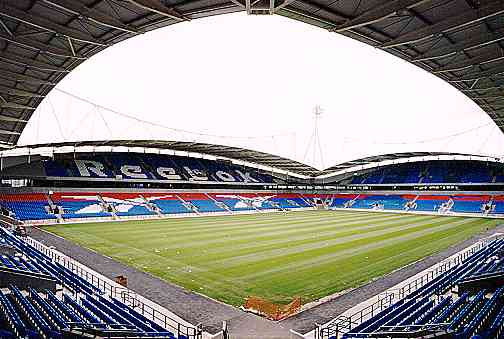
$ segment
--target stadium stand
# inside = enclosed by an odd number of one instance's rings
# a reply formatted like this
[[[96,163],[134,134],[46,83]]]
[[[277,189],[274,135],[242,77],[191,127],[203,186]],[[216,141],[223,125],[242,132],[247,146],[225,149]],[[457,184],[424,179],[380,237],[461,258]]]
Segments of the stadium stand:
[[[336,323],[332,323],[320,330],[321,337],[350,339],[355,338],[403,338],[432,337],[488,339],[501,337],[504,325],[504,288],[500,284],[486,285],[478,285],[469,291],[462,290],[460,287],[465,281],[491,274],[503,274],[504,262],[504,239],[494,239],[480,249],[476,251],[434,278],[379,312],[371,315],[356,325],[350,325],[350,328],[336,327]]]
[[[55,221],[60,217],[64,220],[85,218],[140,217],[228,212],[255,212],[263,210],[287,210],[303,208],[314,208],[317,200],[328,208],[346,208],[370,210],[441,213],[458,213],[478,215],[495,215],[504,214],[504,195],[469,195],[459,194],[455,195],[409,194],[313,194],[258,192],[245,193],[185,192],[154,193],[146,191],[137,193],[117,192],[73,192],[55,192],[50,195],[45,193],[13,194],[1,193],[1,206],[20,221]]]
[[[503,183],[504,178],[500,164],[477,161],[451,160],[452,161],[437,160],[435,161],[411,162],[398,164],[388,165],[384,167],[378,167],[361,174],[357,173],[349,179],[343,179],[340,183],[347,183],[355,185],[412,184],[436,184],[459,183],[471,184],[482,183]]]
[[[230,211],[254,211],[283,208],[287,209],[311,206],[298,194],[218,193],[195,193],[187,192],[162,194],[146,192],[139,193],[101,192],[54,192],[48,200],[48,195],[40,193],[26,195],[22,194],[2,194],[2,205],[11,212],[15,218],[26,221],[47,220],[55,220],[57,212],[61,212],[61,218],[66,219],[86,218],[148,216],[163,214],[171,215],[193,213],[209,213]],[[52,203],[54,208],[49,208]]]
[[[53,178],[115,178],[145,180],[161,180],[180,181],[240,183],[252,184],[271,183],[275,182],[272,176],[261,173],[255,169],[238,166],[230,162],[217,161],[213,160],[169,155],[150,154],[146,156],[133,153],[108,153],[102,154],[79,155],[77,159],[50,159],[42,161],[45,176]]]
[[[19,254],[15,256],[5,255],[0,255],[0,270],[5,268],[19,272],[40,273],[53,277],[63,287],[54,291],[47,289],[40,290],[29,286],[22,290],[4,278],[0,287],[0,315],[4,321],[0,326],[0,337],[5,338],[78,338],[84,337],[131,338],[141,338],[150,337],[187,339],[196,337],[195,333],[176,333],[181,329],[169,330],[142,314],[123,302],[106,294],[105,290],[86,280],[69,269],[63,266],[22,239],[14,235],[4,228],[0,228],[0,242],[11,245]]]

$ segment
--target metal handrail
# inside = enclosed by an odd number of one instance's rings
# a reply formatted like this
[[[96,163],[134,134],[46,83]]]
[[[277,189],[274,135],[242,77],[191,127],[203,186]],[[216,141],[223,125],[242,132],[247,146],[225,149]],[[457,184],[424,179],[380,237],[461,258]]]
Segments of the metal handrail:
[[[125,287],[119,287],[98,276],[89,270],[86,269],[76,261],[64,255],[63,256],[57,253],[52,249],[37,241],[29,237],[25,239],[30,245],[50,258],[100,289],[101,289],[111,297],[117,299],[130,306],[145,317],[158,323],[166,328],[170,328],[179,335],[184,335],[191,339],[193,338],[198,339],[202,338],[202,327],[200,323],[195,326],[188,326],[179,322],[178,320],[162,312],[138,299],[135,292]]]
[[[460,264],[471,255],[480,250],[497,237],[490,239],[484,239],[480,241],[467,250],[461,253],[454,258],[445,259],[441,264],[399,289],[386,291],[378,295],[378,301],[348,316],[339,316],[331,322],[323,327],[316,323],[315,338],[320,339],[328,338],[333,335],[337,336],[340,334],[348,332],[354,327],[366,320],[368,316],[373,317],[376,310],[382,310],[390,306],[393,299],[401,300],[417,290],[443,273]],[[380,304],[384,299],[384,303]],[[345,326],[348,322],[349,326]]]

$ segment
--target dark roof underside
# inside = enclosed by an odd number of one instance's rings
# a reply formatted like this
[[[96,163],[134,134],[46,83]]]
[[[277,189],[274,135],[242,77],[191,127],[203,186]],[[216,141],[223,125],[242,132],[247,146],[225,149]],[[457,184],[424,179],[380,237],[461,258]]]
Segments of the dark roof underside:
[[[157,28],[197,18],[245,10],[250,13],[265,13],[282,15],[351,37],[396,55],[440,77],[459,89],[486,111],[502,130],[504,126],[504,0],[266,0],[251,1],[247,0],[0,0],[0,145],[15,145],[26,123],[45,95],[69,72],[88,58],[109,46],[128,38]]]
[[[42,144],[21,147],[19,148],[27,147],[33,149],[37,148],[84,147],[129,147],[162,149],[203,154],[247,162],[253,164],[264,166],[305,176],[314,176],[318,174],[319,170],[308,165],[296,161],[271,154],[247,149],[222,145],[193,142],[172,141],[158,140],[111,140],[109,141],[84,141]]]
[[[455,157],[459,156],[468,157],[486,158],[491,159],[494,161],[499,161],[499,158],[482,155],[468,154],[463,153],[443,152],[403,152],[399,153],[395,153],[380,155],[371,156],[346,162],[335,165],[324,170],[319,172],[318,176],[320,176],[348,169],[355,167],[364,166],[372,164],[377,164],[381,162],[388,161],[393,161],[397,160],[421,157]]]
[[[460,156],[469,157],[484,157],[499,162],[498,158],[481,155],[445,152],[412,152],[394,153],[367,157],[338,164],[321,171],[309,165],[301,163],[297,161],[271,154],[253,150],[223,145],[182,141],[150,140],[104,140],[102,141],[80,141],[42,144],[22,146],[13,149],[13,156],[16,156],[16,150],[28,149],[35,150],[39,148],[50,148],[55,149],[59,148],[66,152],[73,152],[73,150],[63,150],[67,147],[73,148],[86,147],[91,148],[91,152],[104,152],[98,147],[125,147],[134,148],[168,150],[192,153],[196,153],[242,161],[252,164],[263,166],[290,173],[313,178],[356,167],[379,163],[385,161],[391,161],[419,157],[437,156],[442,157]],[[37,152],[30,151],[29,154],[36,154]]]

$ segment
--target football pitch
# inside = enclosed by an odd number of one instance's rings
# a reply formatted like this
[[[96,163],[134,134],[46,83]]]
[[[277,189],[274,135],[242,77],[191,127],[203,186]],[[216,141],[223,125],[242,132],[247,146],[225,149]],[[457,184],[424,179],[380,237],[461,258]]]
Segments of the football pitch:
[[[142,221],[85,223],[50,226],[45,229],[74,242],[168,281],[232,305],[242,305],[245,297],[252,295],[262,297],[276,303],[287,303],[298,295],[306,303],[334,293],[358,286],[408,264],[460,242],[488,228],[492,228],[499,222],[491,219],[345,211],[305,211],[297,212],[150,220]]]

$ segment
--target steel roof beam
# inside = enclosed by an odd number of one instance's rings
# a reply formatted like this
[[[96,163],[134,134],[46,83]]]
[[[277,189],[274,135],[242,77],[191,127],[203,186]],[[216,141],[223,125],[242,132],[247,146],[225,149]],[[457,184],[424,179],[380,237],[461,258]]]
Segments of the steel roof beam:
[[[403,45],[416,43],[455,30],[459,29],[464,27],[504,13],[501,0],[493,0],[488,5],[481,7],[477,10],[471,9],[461,14],[454,16],[449,16],[445,19],[438,22],[430,26],[427,26],[404,34],[388,42],[384,43],[381,47],[385,49],[391,48]]]
[[[4,21],[0,18],[0,25],[3,29],[8,35],[13,36],[13,34],[10,28],[6,25]]]
[[[0,78],[4,78],[10,80],[19,82],[34,83],[32,84],[49,85],[53,86],[57,84],[56,83],[49,81],[44,80],[31,76],[25,75],[27,74],[21,74],[14,72],[1,68],[0,69]]]
[[[126,0],[128,1],[136,6],[148,11],[153,12],[166,17],[179,21],[188,21],[191,19],[172,9],[164,6],[161,2],[154,0]]]
[[[504,87],[502,86],[494,86],[490,87],[474,88],[466,89],[459,90],[464,93],[483,92],[489,92],[499,90],[504,90]]]
[[[375,23],[396,15],[398,11],[403,10],[408,10],[421,5],[425,3],[431,2],[433,0],[398,0],[394,1],[384,2],[382,4],[367,11],[341,25],[333,30],[337,32],[342,32],[357,28]]]
[[[19,135],[22,133],[18,132],[12,131],[1,129],[0,130],[0,134],[5,135]]]
[[[474,72],[467,74],[463,75],[459,78],[453,80],[449,80],[449,82],[460,82],[471,81],[480,79],[490,77],[504,73],[504,65],[501,64],[499,65],[491,68],[487,70]]]
[[[232,2],[242,8],[246,8],[245,4],[238,0],[229,0]]]
[[[42,71],[51,72],[67,73],[69,71],[60,67],[47,63],[31,59],[15,54],[4,51],[0,51],[0,60],[12,63],[31,68],[37,69]]]
[[[2,100],[0,100],[0,108],[23,109],[21,110],[35,110],[36,108],[37,107],[26,106],[28,105],[23,105],[6,101],[2,97]]]
[[[499,95],[477,96],[468,96],[473,100],[491,100],[500,99],[504,99],[504,93],[503,95]]]
[[[40,94],[34,93],[27,91],[14,88],[11,88],[6,86],[0,85],[0,93],[22,97],[37,98],[44,98],[45,96]]]
[[[277,6],[273,9],[273,13],[272,14],[277,12],[279,10],[287,6],[296,1],[297,0],[285,0],[284,2]]]
[[[26,123],[29,121],[18,118],[13,117],[5,115],[0,113],[0,120],[3,121],[13,122]]]
[[[70,58],[74,58],[84,60],[88,59],[86,57],[74,55],[66,50],[45,44],[35,40],[19,37],[12,36],[0,33],[0,40],[4,40],[28,49],[37,51],[43,54],[48,54],[53,55],[59,57]]]
[[[9,18],[37,28],[45,30],[49,32],[64,36],[74,40],[95,45],[103,46],[107,46],[107,44],[92,36],[76,29],[64,26],[54,22],[41,16],[31,14],[7,4],[7,2],[16,3],[14,0],[2,0],[0,3],[0,16],[8,17]]]
[[[481,54],[469,59],[453,63],[432,71],[435,74],[451,72],[464,70],[465,69],[469,69],[474,67],[491,63],[504,59],[504,57],[502,54],[495,56],[496,53],[492,53],[490,56],[487,54]]]
[[[129,25],[125,24],[120,20],[97,10],[86,6],[77,1],[65,0],[43,0],[44,2],[62,10],[86,19],[102,26],[114,29],[133,34],[140,34],[141,32],[134,28]]]
[[[449,57],[457,54],[464,51],[468,51],[486,46],[504,40],[504,28],[502,28],[490,33],[478,35],[471,37],[465,38],[459,42],[452,45],[445,46],[438,48],[430,50],[426,52],[411,60],[413,62],[417,62],[437,59]]]

